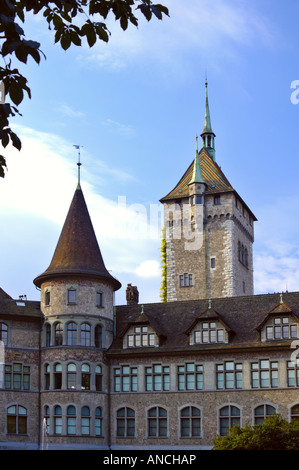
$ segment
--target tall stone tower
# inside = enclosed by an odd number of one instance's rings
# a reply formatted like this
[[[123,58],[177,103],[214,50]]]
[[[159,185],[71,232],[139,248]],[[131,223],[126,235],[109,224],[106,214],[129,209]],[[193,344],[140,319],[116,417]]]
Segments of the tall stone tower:
[[[167,301],[185,300],[249,295],[253,295],[253,270],[252,247],[254,239],[254,223],[257,219],[247,205],[233,188],[216,161],[215,144],[215,134],[212,130],[206,81],[206,95],[204,128],[201,134],[202,142],[202,148],[198,151],[198,143],[196,137],[196,146],[195,157],[189,167],[173,190],[160,200],[164,207],[164,223],[166,230],[166,269]]]
[[[43,273],[34,279],[34,284],[41,289],[41,309],[44,315],[41,350],[41,401],[42,411],[48,431],[47,443],[51,446],[60,445],[62,435],[66,445],[72,442],[76,435],[76,445],[99,446],[98,437],[106,436],[100,442],[106,447],[109,433],[103,426],[108,426],[107,420],[103,420],[103,412],[108,408],[107,393],[109,386],[105,352],[109,347],[113,339],[114,292],[122,286],[106,269],[88,211],[80,184],[78,183],[50,265]]]

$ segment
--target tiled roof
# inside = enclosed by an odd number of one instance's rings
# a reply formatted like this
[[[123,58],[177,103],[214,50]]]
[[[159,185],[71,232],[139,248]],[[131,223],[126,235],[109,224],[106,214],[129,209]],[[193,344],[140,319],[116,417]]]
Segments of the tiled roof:
[[[120,289],[121,285],[106,269],[96,237],[82,190],[79,186],[76,190],[59,239],[50,265],[45,272],[37,277],[34,282],[39,288],[45,280],[61,277],[72,276],[81,277],[94,277],[105,280],[114,286],[114,290]]]
[[[149,354],[153,353],[164,354],[176,352],[204,351],[208,350],[259,347],[266,348],[280,345],[290,347],[289,340],[280,343],[276,341],[261,343],[258,328],[280,301],[280,294],[259,295],[213,299],[212,302],[213,316],[216,316],[215,312],[226,326],[233,334],[228,344],[206,345],[189,345],[188,330],[200,317],[204,318],[209,310],[208,300],[187,301],[149,304],[144,304],[144,311],[148,320],[164,338],[159,348],[132,348],[122,349],[122,335],[127,326],[140,311],[140,305],[122,306],[116,306],[116,335],[107,355]],[[299,320],[299,292],[284,293],[284,301],[290,313]]]
[[[226,192],[235,191],[231,185],[216,162],[215,163],[206,150],[203,147],[199,153],[200,163],[202,174],[204,180],[207,185],[207,193],[213,193]],[[188,185],[192,179],[194,160],[192,162],[183,176],[173,190],[160,200],[165,203],[168,200],[176,199],[184,197],[188,197],[189,193]]]
[[[0,313],[1,317],[14,316],[37,318],[42,319],[43,315],[40,309],[40,302],[38,301],[16,300],[11,297],[7,294],[0,287]]]

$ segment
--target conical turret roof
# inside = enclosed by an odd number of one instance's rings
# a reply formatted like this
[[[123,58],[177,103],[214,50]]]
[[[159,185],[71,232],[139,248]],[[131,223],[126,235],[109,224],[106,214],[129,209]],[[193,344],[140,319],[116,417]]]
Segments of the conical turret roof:
[[[51,262],[47,270],[42,274],[36,277],[33,282],[36,286],[40,287],[42,283],[48,280],[59,278],[73,277],[82,278],[97,278],[105,281],[113,285],[114,290],[118,290],[121,286],[120,282],[113,277],[106,269],[96,237],[85,200],[81,187],[78,185],[73,197],[61,234],[59,239]]]

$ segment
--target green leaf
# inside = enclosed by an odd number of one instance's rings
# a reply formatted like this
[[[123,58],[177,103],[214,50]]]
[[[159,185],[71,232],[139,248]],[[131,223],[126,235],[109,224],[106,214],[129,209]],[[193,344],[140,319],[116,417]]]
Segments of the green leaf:
[[[68,30],[64,32],[61,38],[60,43],[63,49],[66,50],[70,47],[71,43],[71,36],[69,31]]]
[[[13,146],[19,150],[20,151],[22,146],[21,142],[18,136],[12,131],[11,130],[10,135],[12,142]]]
[[[23,91],[22,86],[20,86],[16,81],[12,82],[9,88],[9,95],[12,101],[17,105],[18,105],[22,102],[23,98]]]
[[[73,30],[71,30],[70,33],[71,37],[71,41],[77,46],[81,46],[81,39],[77,33]]]
[[[7,168],[6,162],[4,156],[0,155],[0,177],[4,178],[5,174],[4,169],[4,167]]]

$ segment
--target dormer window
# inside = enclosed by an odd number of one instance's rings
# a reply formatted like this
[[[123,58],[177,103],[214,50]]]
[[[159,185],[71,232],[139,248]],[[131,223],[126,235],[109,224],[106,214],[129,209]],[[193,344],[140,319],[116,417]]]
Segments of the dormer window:
[[[151,332],[149,332],[149,330],[148,326],[135,326],[132,333],[131,331],[127,336],[127,347],[144,347],[155,346],[155,334]]]
[[[199,325],[200,329],[196,331],[194,331],[194,339],[195,343],[201,343],[205,344],[208,343],[212,343],[223,342],[224,340],[224,329],[222,328],[217,328],[216,323],[217,322],[204,322]]]
[[[275,317],[271,322],[271,324],[266,325],[266,340],[275,340],[286,339],[297,338],[297,325],[290,322],[290,317]]]
[[[205,344],[228,343],[228,334],[223,324],[218,321],[215,320],[211,321],[206,321],[198,322],[195,326],[190,332],[190,344]]]

